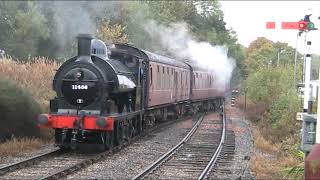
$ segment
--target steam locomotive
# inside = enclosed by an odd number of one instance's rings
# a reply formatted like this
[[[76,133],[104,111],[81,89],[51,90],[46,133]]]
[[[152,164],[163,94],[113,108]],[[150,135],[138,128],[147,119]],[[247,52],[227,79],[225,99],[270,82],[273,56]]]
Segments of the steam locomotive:
[[[56,97],[50,101],[50,113],[38,115],[38,125],[42,127],[53,128],[55,132],[55,144],[62,148],[76,148],[81,144],[99,144],[105,149],[109,149],[131,139],[159,121],[166,121],[188,114],[194,114],[200,111],[218,109],[224,99],[224,94],[227,87],[219,87],[215,85],[215,74],[194,64],[184,62],[155,54],[126,44],[116,43],[108,46],[102,41],[88,34],[79,34],[78,38],[78,54],[61,65],[53,78],[53,88],[56,93]]]

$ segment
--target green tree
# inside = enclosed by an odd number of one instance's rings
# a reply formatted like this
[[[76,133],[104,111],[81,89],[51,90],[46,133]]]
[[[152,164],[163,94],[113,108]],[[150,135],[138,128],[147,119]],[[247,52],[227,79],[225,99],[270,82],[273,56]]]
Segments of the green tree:
[[[283,67],[271,67],[261,68],[255,72],[250,74],[246,82],[246,86],[248,87],[247,95],[254,103],[263,102],[267,104],[269,104],[278,98],[282,93],[286,92],[293,87],[293,78],[292,80],[293,68],[291,67],[285,66]]]
[[[27,60],[26,57],[38,56],[38,46],[40,40],[48,38],[48,30],[45,24],[46,20],[44,16],[40,14],[35,2],[29,2],[4,1],[0,1],[0,17],[2,17],[0,23],[0,28],[2,33],[0,35],[1,48],[5,49],[8,54],[16,57],[22,60]]]
[[[115,42],[124,43],[128,43],[128,36],[125,34],[124,33],[125,28],[122,25],[118,24],[111,25],[109,21],[105,20],[103,20],[99,25],[97,32],[97,38],[98,38],[106,42]]]
[[[251,73],[255,72],[261,68],[273,66],[273,67],[278,66],[278,62],[279,62],[279,66],[284,66],[293,67],[294,63],[295,53],[295,49],[291,47],[286,43],[276,42],[275,44],[274,42],[263,37],[260,37],[256,39],[256,40],[252,42],[246,50],[246,57],[244,63],[245,64],[247,73]],[[298,56],[297,67],[300,67],[302,64],[302,62],[298,60],[301,59],[302,55],[298,53]]]
[[[251,43],[246,51],[246,55],[245,64],[248,72],[254,72],[261,68],[267,67],[272,65],[277,62],[276,61],[276,50],[273,45],[273,42],[262,37],[261,37]]]
[[[271,128],[273,133],[273,135],[271,139],[274,141],[284,140],[289,137],[291,137],[297,133],[298,131],[300,122],[295,120],[296,118],[296,112],[298,112],[300,108],[301,103],[300,100],[295,91],[291,90],[286,91],[288,92],[282,92],[278,99],[274,100],[270,106],[270,110],[266,119],[267,122],[271,124]]]

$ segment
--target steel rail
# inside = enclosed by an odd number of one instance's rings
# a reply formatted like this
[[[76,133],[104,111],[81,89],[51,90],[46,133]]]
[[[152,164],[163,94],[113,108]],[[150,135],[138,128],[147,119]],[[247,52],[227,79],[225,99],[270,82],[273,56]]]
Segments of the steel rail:
[[[84,168],[104,159],[109,156],[118,152],[123,148],[134,142],[140,138],[152,132],[163,128],[175,123],[188,119],[190,117],[184,117],[173,121],[163,122],[165,123],[158,124],[151,128],[132,138],[130,141],[126,142],[119,146],[113,147],[111,150],[105,151],[96,155],[91,156],[75,164],[60,170],[55,171],[48,175],[40,178],[41,179],[56,179],[61,178],[79,171]],[[0,167],[0,176],[5,175],[6,173],[25,168],[28,165],[38,164],[42,159],[48,158],[57,155],[67,151],[61,149],[57,149],[47,153],[41,154],[27,159],[19,162],[10,164],[3,167]]]
[[[129,145],[133,142],[137,140],[142,136],[146,135],[149,133],[168,126],[174,123],[176,123],[187,119],[187,117],[185,118],[181,118],[174,121],[170,121],[157,125],[150,129],[137,136],[133,137],[132,141],[124,143],[122,146],[118,146],[111,148],[113,149],[98,154],[81,161],[71,166],[65,168],[61,170],[56,171],[52,173],[51,174],[41,178],[41,180],[58,179],[74,173],[80,171],[80,170],[93,164],[104,159],[109,156],[118,152],[125,147]]]
[[[14,163],[7,165],[3,167],[0,167],[0,174],[1,176],[7,174],[5,173],[11,172],[15,170],[21,169],[25,167],[30,164],[36,164],[38,160],[39,161],[42,160],[42,159],[57,155],[63,152],[63,150],[59,149],[58,149],[45,153],[32,157],[28,158],[29,159],[24,160]]]
[[[40,178],[42,180],[57,179],[61,178],[78,171],[88,166],[105,158],[111,154],[113,150],[109,150],[93,156],[79,162],[71,166],[65,168],[61,170],[56,171],[44,177]]]
[[[206,167],[198,178],[198,180],[201,180],[205,178],[209,173],[212,168],[215,164],[221,152],[225,142],[226,130],[226,121],[224,107],[224,101],[223,104],[223,112],[222,116],[223,126],[221,138],[219,145],[211,159]]]
[[[160,157],[159,159],[149,166],[144,170],[134,177],[131,179],[141,179],[147,175],[168,159],[170,157],[188,141],[194,134],[200,125],[203,120],[204,116],[205,115],[202,115],[197,122],[189,132],[184,138],[183,140],[178,143],[178,144],[165,154]]]

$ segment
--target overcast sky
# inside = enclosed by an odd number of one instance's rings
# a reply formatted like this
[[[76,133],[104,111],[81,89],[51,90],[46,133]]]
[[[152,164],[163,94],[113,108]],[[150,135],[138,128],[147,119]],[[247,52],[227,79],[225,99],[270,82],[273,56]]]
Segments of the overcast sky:
[[[310,12],[312,13],[311,20],[315,25],[316,27],[320,29],[320,21],[318,18],[320,15],[320,1],[220,1],[224,15],[224,20],[227,24],[227,27],[230,27],[237,32],[239,42],[247,47],[254,40],[258,37],[265,37],[274,41],[287,42],[291,47],[296,47],[297,30],[280,30],[281,22],[296,22],[303,18],[306,13]],[[320,30],[311,32],[307,34],[311,38],[312,44],[312,53],[320,54]],[[272,30],[266,28],[266,22],[271,21],[276,22],[276,29]],[[298,48],[300,52],[303,52],[303,36],[300,37],[298,43]]]

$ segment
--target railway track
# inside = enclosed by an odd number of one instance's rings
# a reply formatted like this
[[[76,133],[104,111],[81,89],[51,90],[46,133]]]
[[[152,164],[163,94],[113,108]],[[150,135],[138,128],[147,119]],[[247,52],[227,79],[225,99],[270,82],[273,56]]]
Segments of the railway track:
[[[63,152],[63,151],[59,149],[56,149],[49,152],[41,154],[38,155],[24,160],[7,165],[0,167],[0,176],[2,176],[7,173],[24,168],[31,165],[38,163],[38,162],[50,157],[56,156]]]
[[[209,115],[200,117],[198,121],[182,141],[148,167],[133,178],[134,179],[153,179],[157,178],[164,179],[193,179],[196,177],[199,179],[204,179],[209,175],[211,170],[217,161],[221,152],[222,151],[225,139],[226,129],[225,112],[221,113],[216,113]]]
[[[97,154],[88,154],[66,151],[59,149],[54,150],[47,153],[42,154],[29,158],[25,160],[7,165],[2,167],[0,165],[0,179],[56,179],[61,178],[74,173],[92,164],[102,160],[106,158],[112,154],[119,152],[123,148],[136,141],[142,136],[149,134],[150,132],[157,131],[170,125],[177,122],[182,121],[188,118],[184,118],[173,121],[170,121],[156,125],[156,126],[145,132],[141,135],[135,137],[130,141],[124,143],[120,146],[115,147],[111,150],[107,151]]]
[[[10,172],[7,172],[0,177],[0,179],[54,179],[62,177],[72,172],[77,170],[79,168],[84,167],[85,164],[91,162],[97,158],[97,155],[80,154],[73,152],[66,152],[44,157],[41,159],[35,158],[33,159],[34,163],[15,170]],[[103,154],[99,154],[100,156]]]

